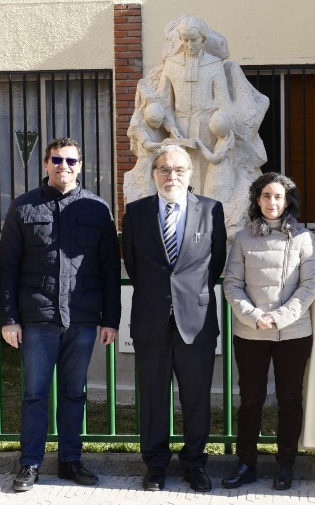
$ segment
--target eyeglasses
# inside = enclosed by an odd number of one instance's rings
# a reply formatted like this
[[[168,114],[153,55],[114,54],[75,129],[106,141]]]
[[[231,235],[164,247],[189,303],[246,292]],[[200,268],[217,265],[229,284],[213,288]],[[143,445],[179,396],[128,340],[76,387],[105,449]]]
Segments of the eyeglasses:
[[[190,170],[187,168],[185,169],[181,167],[169,168],[165,167],[159,168],[156,167],[157,171],[163,176],[170,176],[173,171],[175,172],[177,176],[183,176],[184,173],[188,170]]]
[[[75,166],[78,161],[79,161],[78,159],[70,158],[66,158],[58,156],[50,156],[49,159],[51,159],[52,163],[55,165],[60,165],[65,160],[68,166]]]

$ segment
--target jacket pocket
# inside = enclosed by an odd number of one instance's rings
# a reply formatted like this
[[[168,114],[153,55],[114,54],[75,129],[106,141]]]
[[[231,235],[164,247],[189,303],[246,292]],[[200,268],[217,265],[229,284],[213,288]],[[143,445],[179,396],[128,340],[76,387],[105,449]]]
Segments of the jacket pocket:
[[[78,221],[77,240],[79,245],[83,247],[95,247],[99,244],[104,228],[104,220],[97,216],[79,216]]]
[[[43,246],[48,245],[52,243],[52,230],[53,216],[48,214],[46,215],[32,214],[24,217],[24,224],[25,240],[27,245],[38,246]]]
[[[76,308],[81,308],[83,320],[85,315],[95,314],[98,319],[102,310],[103,302],[103,290],[104,284],[103,280],[101,276],[95,275],[83,275],[81,278],[81,283],[82,289],[74,289],[71,294],[71,301]]]
[[[209,292],[205,293],[203,293],[199,294],[199,305],[207,305],[209,302]]]
[[[197,232],[193,234],[193,242],[199,244],[197,243],[202,243],[206,241],[210,238],[211,238],[211,233],[209,232]]]

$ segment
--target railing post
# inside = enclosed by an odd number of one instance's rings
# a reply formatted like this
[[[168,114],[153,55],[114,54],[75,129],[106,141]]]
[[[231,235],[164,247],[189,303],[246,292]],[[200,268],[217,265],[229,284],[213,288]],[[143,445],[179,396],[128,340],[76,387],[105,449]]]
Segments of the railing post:
[[[232,313],[230,305],[226,301],[222,290],[223,323],[223,389],[224,431],[224,435],[228,436],[232,436],[233,397],[233,387],[232,364]],[[225,454],[232,454],[232,445],[229,443],[225,443]]]
[[[1,335],[0,337],[0,434],[2,434],[2,407],[3,403],[2,398],[2,379],[1,381],[2,373],[2,344],[3,346]]]
[[[136,363],[135,364],[135,417],[136,415],[135,422],[136,434],[140,435],[140,405],[139,388],[138,369]]]
[[[172,380],[170,394],[170,436],[173,436],[174,434],[174,380]]]
[[[82,435],[86,435],[87,433],[87,398],[86,396],[86,400],[84,405],[83,416],[81,432]],[[87,394],[87,385],[85,385],[84,390]]]
[[[57,383],[57,374],[56,367],[55,367],[51,386],[50,391],[50,405],[49,412],[50,430],[50,434],[55,435],[57,434],[57,422],[56,418],[57,406],[57,392],[58,388]]]
[[[112,435],[116,435],[116,389],[115,356],[115,342],[106,346],[106,355],[107,359],[106,363],[107,379],[107,405],[108,427],[108,434]]]

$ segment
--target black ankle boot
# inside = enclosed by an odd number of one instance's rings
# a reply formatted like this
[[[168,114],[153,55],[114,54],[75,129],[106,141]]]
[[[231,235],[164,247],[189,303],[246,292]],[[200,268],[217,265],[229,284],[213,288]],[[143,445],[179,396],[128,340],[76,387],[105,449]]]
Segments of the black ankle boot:
[[[273,488],[276,490],[285,490],[291,488],[292,482],[292,466],[283,464],[279,464],[277,467],[274,478],[273,484]]]

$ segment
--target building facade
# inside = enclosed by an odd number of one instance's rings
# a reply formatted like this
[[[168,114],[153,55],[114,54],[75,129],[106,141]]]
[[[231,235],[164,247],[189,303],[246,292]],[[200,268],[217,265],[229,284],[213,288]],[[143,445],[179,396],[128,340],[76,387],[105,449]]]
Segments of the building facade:
[[[210,27],[225,36],[228,42],[230,57],[241,65],[252,84],[270,98],[270,107],[260,131],[267,150],[268,162],[262,169],[280,171],[294,177],[298,184],[303,198],[302,220],[311,228],[315,227],[315,208],[312,197],[315,187],[315,144],[312,138],[315,127],[315,29],[314,24],[315,6],[313,0],[264,0],[237,0],[232,2],[227,0],[135,0],[122,3],[116,0],[0,0],[0,220],[2,224],[12,198],[40,184],[45,145],[55,137],[70,136],[83,145],[83,168],[82,181],[84,186],[101,195],[111,204],[118,229],[124,212],[123,187],[124,173],[134,167],[135,158],[130,150],[127,128],[134,109],[134,101],[137,82],[161,61],[165,25],[185,13],[203,19]],[[121,371],[119,382],[124,384],[130,383],[129,356],[121,356],[118,366]],[[220,380],[218,364],[218,392]]]

